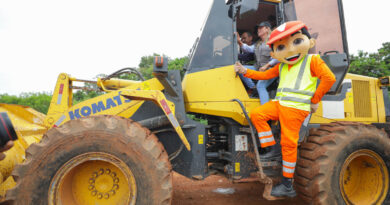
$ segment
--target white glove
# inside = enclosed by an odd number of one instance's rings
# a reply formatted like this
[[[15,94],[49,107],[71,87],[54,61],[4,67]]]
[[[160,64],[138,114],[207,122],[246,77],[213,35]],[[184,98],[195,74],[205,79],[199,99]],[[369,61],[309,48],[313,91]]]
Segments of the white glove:
[[[319,106],[319,103],[315,104],[311,103],[311,113],[315,113],[317,110]]]
[[[248,69],[244,67],[241,63],[237,61],[234,66],[235,72],[242,74],[246,74],[247,70]]]

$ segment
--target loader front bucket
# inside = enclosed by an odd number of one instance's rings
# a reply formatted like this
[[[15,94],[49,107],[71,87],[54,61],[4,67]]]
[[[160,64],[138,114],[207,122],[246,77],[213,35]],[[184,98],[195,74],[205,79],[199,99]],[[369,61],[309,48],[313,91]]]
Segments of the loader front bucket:
[[[42,138],[43,134],[48,130],[43,124],[45,115],[31,108],[26,106],[7,104],[0,103],[0,112],[6,112],[10,119],[19,139],[14,142],[14,146],[9,150],[5,152],[6,156],[4,160],[0,161],[0,200],[4,199],[6,191],[11,188],[15,186],[15,182],[11,176],[11,173],[15,166],[16,165],[24,161],[25,157],[25,150],[33,143],[39,142]]]

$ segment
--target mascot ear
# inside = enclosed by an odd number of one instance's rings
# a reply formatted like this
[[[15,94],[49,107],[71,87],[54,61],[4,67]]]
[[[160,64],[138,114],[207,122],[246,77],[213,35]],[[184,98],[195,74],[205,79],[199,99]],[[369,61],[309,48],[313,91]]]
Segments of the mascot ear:
[[[310,41],[310,48],[313,48],[315,46],[316,42],[314,38],[311,38]]]

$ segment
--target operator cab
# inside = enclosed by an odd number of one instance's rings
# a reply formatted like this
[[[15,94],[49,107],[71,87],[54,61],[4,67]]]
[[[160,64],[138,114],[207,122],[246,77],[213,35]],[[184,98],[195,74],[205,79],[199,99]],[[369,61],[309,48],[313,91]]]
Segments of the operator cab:
[[[345,25],[341,0],[316,1],[304,0],[297,1],[293,0],[229,0],[225,1],[219,0],[214,0],[208,15],[201,31],[201,35],[197,38],[189,54],[189,62],[186,68],[186,74],[192,73],[233,65],[238,59],[239,50],[236,38],[234,34],[236,32],[250,31],[253,33],[256,25],[265,20],[269,21],[274,28],[287,21],[297,20],[301,20],[309,27],[309,31],[314,39],[316,39],[316,45],[309,53],[319,53],[323,59],[332,70],[336,77],[336,82],[328,93],[335,94],[340,92],[345,75],[348,69],[348,47],[346,38]]]
[[[257,33],[257,27],[261,22],[268,21],[271,25],[271,31],[281,23],[280,18],[277,18],[278,13],[278,7],[279,3],[264,1],[259,1],[256,11],[248,12],[247,14],[241,15],[237,18],[236,29],[240,36],[245,32],[249,32],[253,35],[253,40],[252,42],[255,46],[260,40]],[[252,65],[255,63],[256,59],[254,55],[247,54],[243,54],[240,48],[240,55],[246,55],[241,60],[239,57],[239,61],[244,65]],[[272,84],[267,87],[268,92],[271,98],[275,97],[278,84],[278,80],[275,80]],[[258,98],[257,92],[253,93],[255,94],[248,95],[252,98]],[[243,83],[247,90],[250,89]],[[255,83],[257,81],[251,80]]]

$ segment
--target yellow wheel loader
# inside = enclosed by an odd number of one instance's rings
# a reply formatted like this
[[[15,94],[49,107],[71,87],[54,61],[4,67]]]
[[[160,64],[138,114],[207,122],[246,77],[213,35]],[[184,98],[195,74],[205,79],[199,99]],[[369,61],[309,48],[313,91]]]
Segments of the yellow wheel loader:
[[[269,20],[274,27],[287,21],[299,19],[309,25],[309,31],[318,42],[312,52],[319,53],[338,79],[332,88],[324,97],[317,112],[305,120],[301,128],[299,143],[299,153],[294,183],[300,197],[309,204],[390,204],[389,184],[390,148],[389,132],[390,106],[388,93],[389,77],[379,79],[347,73],[349,64],[346,34],[341,0],[314,1],[304,0],[295,1],[263,0],[214,0],[200,35],[191,49],[185,75],[181,77],[179,71],[168,71],[166,58],[156,57],[153,70],[154,78],[144,81],[141,75],[139,81],[118,79],[122,73],[139,73],[133,69],[123,69],[94,82],[105,94],[73,105],[72,95],[76,82],[92,82],[78,79],[64,73],[59,75],[47,116],[30,108],[16,105],[0,104],[0,112],[7,112],[14,126],[19,139],[7,154],[7,158],[0,162],[0,194],[4,203],[11,204],[28,204],[35,205],[54,204],[73,205],[172,204],[172,170],[194,180],[202,180],[213,174],[223,174],[233,182],[240,182],[253,176],[265,184],[264,197],[270,200],[278,200],[269,194],[274,180],[281,176],[281,163],[279,159],[267,161],[261,159],[259,144],[247,113],[261,104],[259,99],[249,94],[241,80],[234,71],[233,66],[239,53],[235,32],[251,31],[260,21]],[[279,123],[272,122],[272,129],[276,139],[280,134]],[[277,82],[267,87],[271,98],[275,96],[277,86]]]

